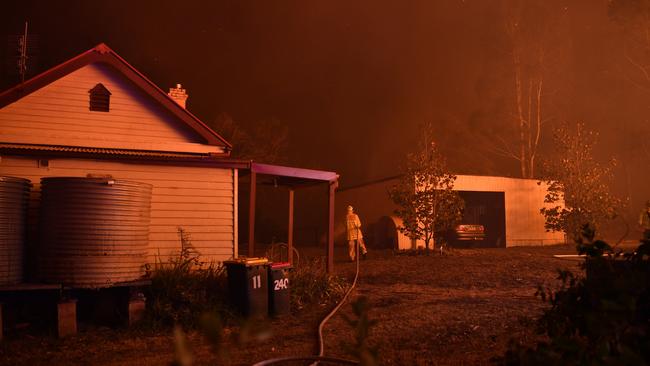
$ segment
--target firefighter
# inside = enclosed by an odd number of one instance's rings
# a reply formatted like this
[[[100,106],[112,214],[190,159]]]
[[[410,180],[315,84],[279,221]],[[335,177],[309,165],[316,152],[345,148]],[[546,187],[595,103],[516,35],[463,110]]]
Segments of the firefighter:
[[[645,209],[641,211],[639,219],[639,223],[640,227],[643,232],[643,238],[646,239],[650,239],[650,200],[648,200],[645,205]]]
[[[363,235],[361,231],[361,223],[358,215],[354,213],[354,210],[352,206],[347,207],[346,223],[347,233],[347,237],[349,249],[349,256],[352,262],[354,261],[356,256],[356,248],[355,244],[359,244],[359,250],[363,259],[365,259],[367,254],[367,250],[365,244],[363,240]]]

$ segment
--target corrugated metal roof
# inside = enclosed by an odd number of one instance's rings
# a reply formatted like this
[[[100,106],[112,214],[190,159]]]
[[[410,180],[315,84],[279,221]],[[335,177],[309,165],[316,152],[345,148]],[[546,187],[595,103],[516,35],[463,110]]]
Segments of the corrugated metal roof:
[[[196,157],[194,158],[208,157],[208,154],[178,153],[151,151],[134,150],[114,149],[103,148],[83,147],[44,145],[36,145],[16,144],[0,143],[0,149],[44,151],[60,152],[81,153],[92,154],[111,155],[141,157],[155,157],[178,158]]]

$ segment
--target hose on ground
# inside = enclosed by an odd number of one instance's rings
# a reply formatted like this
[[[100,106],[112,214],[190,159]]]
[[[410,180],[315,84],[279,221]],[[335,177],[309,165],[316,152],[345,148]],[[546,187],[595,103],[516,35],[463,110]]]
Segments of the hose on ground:
[[[265,360],[254,364],[253,366],[266,366],[278,363],[292,361],[315,361],[309,366],[314,366],[321,362],[336,363],[342,365],[359,365],[358,361],[349,360],[324,356],[325,352],[323,333],[322,332],[325,324],[341,307],[346,301],[352,291],[355,287],[359,276],[359,245],[357,242],[356,249],[356,267],[355,276],[351,286],[346,292],[343,297],[332,311],[325,316],[320,323],[318,328],[319,350],[319,354],[316,356],[292,357],[284,357]]]
[[[352,284],[336,307],[325,317],[323,319],[319,325],[318,329],[319,345],[319,352],[318,356],[323,357],[325,352],[324,349],[324,341],[322,332],[325,324],[341,307],[345,302],[356,285],[359,273],[359,244],[357,241],[356,246],[356,270],[354,279]]]
[[[296,357],[283,357],[265,360],[257,363],[252,366],[267,366],[281,363],[285,362],[298,361],[316,361],[313,363],[324,362],[329,364],[346,365],[358,365],[359,362],[351,360],[330,357],[310,356],[300,356]]]

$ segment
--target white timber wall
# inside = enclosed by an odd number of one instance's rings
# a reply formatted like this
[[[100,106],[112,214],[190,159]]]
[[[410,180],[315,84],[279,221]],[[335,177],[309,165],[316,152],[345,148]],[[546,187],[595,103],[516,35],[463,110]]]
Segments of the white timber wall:
[[[38,205],[40,197],[40,178],[53,176],[84,177],[89,174],[110,175],[116,179],[130,180],[153,185],[149,250],[148,262],[153,263],[157,260],[167,261],[170,255],[177,255],[181,248],[178,232],[180,226],[190,235],[192,245],[201,255],[201,262],[217,262],[229,259],[236,255],[236,222],[235,209],[236,170],[218,168],[183,166],[168,164],[156,164],[144,162],[132,163],[113,161],[58,158],[49,159],[47,168],[35,158],[3,155],[0,159],[0,174],[30,179],[34,185],[30,209],[30,230],[35,230]]]
[[[0,142],[12,143],[74,146],[125,149],[190,152],[219,152],[222,148],[202,144],[202,138],[178,121],[149,96],[107,64],[96,63],[87,65],[4,107],[0,112]],[[109,112],[89,111],[89,90],[100,82],[111,92]]]
[[[485,176],[458,175],[454,185],[454,190],[465,191],[492,192],[504,192],[505,198],[506,230],[506,246],[541,245],[559,244],[564,242],[564,232],[547,232],[544,226],[545,221],[543,216],[540,212],[541,207],[551,207],[543,201],[548,187],[543,183],[539,185],[537,180],[501,177]]]

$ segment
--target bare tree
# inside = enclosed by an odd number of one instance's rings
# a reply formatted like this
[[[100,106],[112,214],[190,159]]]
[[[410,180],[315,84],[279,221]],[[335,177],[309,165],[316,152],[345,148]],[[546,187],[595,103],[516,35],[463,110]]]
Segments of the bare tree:
[[[650,0],[609,0],[608,5],[608,14],[611,20],[618,24],[623,33],[622,50],[624,61],[627,66],[621,68],[620,73],[626,81],[640,91],[647,97],[650,92]],[[646,161],[646,165],[650,167],[650,131],[647,127],[637,132],[635,144],[635,154],[637,153]]]
[[[512,75],[511,83],[512,91],[511,136],[497,135],[494,151],[498,154],[518,161],[521,178],[532,178],[537,174],[535,170],[544,124],[548,119],[544,109],[546,92],[547,64],[549,60],[549,52],[557,43],[558,31],[557,27],[564,15],[564,10],[561,5],[561,1],[546,2],[515,0],[505,0],[503,4],[504,12],[504,30],[507,37]]]
[[[608,13],[610,18],[621,27],[624,34],[623,41],[623,56],[628,65],[632,67],[623,71],[623,74],[628,82],[640,89],[646,92],[650,92],[650,0],[610,0],[608,3]]]
[[[234,121],[230,115],[222,112],[217,118],[213,125],[216,131],[233,145],[232,156],[237,158],[253,160],[258,162],[280,164],[287,162],[288,130],[287,126],[274,119],[258,121],[253,127],[246,128]]]

